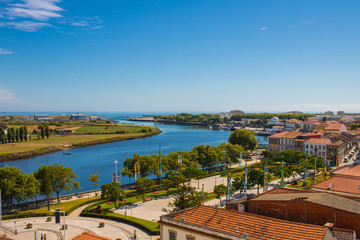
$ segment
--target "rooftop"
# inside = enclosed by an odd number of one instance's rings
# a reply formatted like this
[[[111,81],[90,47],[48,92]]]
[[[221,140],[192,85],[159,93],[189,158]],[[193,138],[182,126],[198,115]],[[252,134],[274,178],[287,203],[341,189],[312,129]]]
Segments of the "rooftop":
[[[201,205],[199,206],[175,213],[163,216],[159,223],[166,222],[163,218],[177,221],[179,225],[184,224],[182,227],[191,227],[209,230],[215,233],[224,234],[228,234],[232,236],[243,236],[246,232],[248,239],[301,239],[306,240],[319,239],[323,239],[327,231],[327,227],[320,226],[287,221],[249,213],[232,210],[226,210],[208,206]]]
[[[356,177],[360,177],[360,165],[356,165],[356,166],[342,168],[334,171],[333,173],[337,176],[345,176]]]
[[[303,132],[289,132],[281,136],[281,138],[286,138],[290,139],[288,138],[292,139],[297,137],[303,134],[301,133]]]
[[[306,142],[313,143],[326,144],[330,144],[333,143],[329,140],[331,139],[325,139],[315,138],[311,138],[306,141]]]
[[[337,192],[355,194],[360,194],[360,188],[359,190],[360,183],[360,179],[355,179],[347,177],[335,176],[334,176],[329,179],[322,182],[316,184],[311,187],[314,189],[319,189]],[[330,183],[331,185],[331,189],[329,189]]]
[[[305,201],[310,202],[324,206],[341,210],[358,214],[360,214],[360,202],[333,194],[324,192],[301,192],[295,193],[283,193],[275,194],[277,193],[271,194],[272,193],[260,195],[259,196],[249,200],[250,201]]]
[[[289,132],[287,131],[279,133],[269,136],[269,138],[279,138],[285,134]]]
[[[346,125],[338,123],[336,124],[331,124],[326,127],[325,130],[340,130],[342,127],[346,127],[344,126]]]
[[[86,232],[84,232],[79,235],[78,235],[71,239],[72,240],[112,240],[109,238],[103,237],[92,233]]]

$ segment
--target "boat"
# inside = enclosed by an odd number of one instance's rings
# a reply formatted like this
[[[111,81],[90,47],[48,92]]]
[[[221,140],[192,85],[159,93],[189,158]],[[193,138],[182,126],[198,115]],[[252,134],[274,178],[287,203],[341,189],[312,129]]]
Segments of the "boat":
[[[71,155],[71,152],[63,152],[63,155]]]

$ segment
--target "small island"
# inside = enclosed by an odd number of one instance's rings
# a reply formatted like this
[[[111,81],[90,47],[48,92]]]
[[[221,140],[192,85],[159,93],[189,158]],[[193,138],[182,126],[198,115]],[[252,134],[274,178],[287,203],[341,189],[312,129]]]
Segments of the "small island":
[[[120,124],[117,122],[102,118],[98,118],[94,119],[76,116],[73,115],[69,116],[63,116],[39,117],[35,115],[29,116],[0,116],[0,161],[6,161],[24,159],[59,151],[75,148],[101,144],[147,137],[159,134],[162,131],[156,127],[145,126],[125,124]]]

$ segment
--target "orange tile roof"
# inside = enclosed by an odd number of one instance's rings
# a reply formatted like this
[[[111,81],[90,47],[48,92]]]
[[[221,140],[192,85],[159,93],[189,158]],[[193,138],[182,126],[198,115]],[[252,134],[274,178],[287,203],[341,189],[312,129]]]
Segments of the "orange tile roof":
[[[337,176],[345,176],[356,177],[360,177],[360,165],[356,165],[356,166],[342,168],[342,169],[335,170],[333,173]]]
[[[104,237],[94,234],[88,232],[84,232],[79,235],[78,235],[73,238],[70,239],[72,240],[112,240],[112,239]]]
[[[270,135],[269,138],[279,138],[283,135],[289,132],[287,131],[279,133],[272,135]]]
[[[176,213],[167,215],[162,217],[171,218],[192,225],[198,226],[218,232],[226,233],[232,236],[242,236],[247,233],[249,239],[304,239],[302,240],[322,239],[327,231],[326,227],[300,223],[287,221],[264,216],[233,210],[226,210],[208,206],[201,205]]]
[[[326,130],[339,130],[345,125],[343,124],[337,123],[339,124],[331,124],[324,129]]]
[[[280,137],[283,138],[292,139],[297,137],[303,134],[302,132],[289,132],[285,134]]]
[[[345,177],[338,176],[334,176],[329,179],[322,182],[316,184],[312,186],[312,189],[319,189],[328,190],[329,186],[329,184],[333,184],[332,185],[331,191],[346,193],[356,194],[360,194],[359,185],[360,187],[360,179]]]
[[[333,143],[329,140],[331,139],[325,139],[315,138],[311,138],[309,139],[305,142],[314,143],[326,144],[330,144]]]

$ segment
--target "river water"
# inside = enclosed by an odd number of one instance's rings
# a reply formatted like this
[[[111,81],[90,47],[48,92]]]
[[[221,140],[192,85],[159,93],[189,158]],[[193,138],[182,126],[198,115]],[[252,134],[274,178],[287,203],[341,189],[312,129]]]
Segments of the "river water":
[[[159,149],[160,144],[164,155],[175,151],[189,151],[195,146],[201,144],[208,144],[213,146],[217,146],[223,142],[227,142],[229,136],[231,131],[215,131],[200,127],[184,126],[158,124],[150,122],[131,122],[134,124],[141,124],[151,126],[156,126],[163,131],[161,134],[151,137],[119,142],[110,143],[68,150],[65,152],[71,152],[71,155],[64,155],[62,151],[50,154],[40,156],[29,159],[4,162],[0,163],[0,167],[11,166],[15,166],[27,173],[35,172],[41,164],[49,165],[55,163],[62,164],[66,167],[72,167],[73,171],[78,175],[78,180],[82,188],[80,191],[85,191],[94,188],[89,185],[88,179],[90,174],[95,173],[100,174],[100,184],[111,182],[112,173],[115,169],[114,160],[118,160],[118,171],[123,168],[123,162],[127,157],[131,157],[135,152],[141,155],[150,154],[157,154]],[[129,183],[129,177],[121,177],[121,184]],[[267,137],[258,137],[259,142],[267,142]],[[129,123],[119,119],[121,123]],[[135,179],[130,179],[132,183]]]

